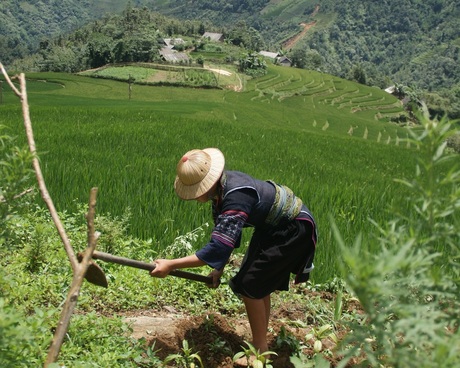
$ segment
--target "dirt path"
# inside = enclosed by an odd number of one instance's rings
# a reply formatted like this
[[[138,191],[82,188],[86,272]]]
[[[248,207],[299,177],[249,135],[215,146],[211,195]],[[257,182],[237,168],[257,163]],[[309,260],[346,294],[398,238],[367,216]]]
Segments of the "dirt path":
[[[233,73],[223,69],[218,69],[212,68],[205,66],[205,69],[207,69],[216,73],[226,76],[231,76]],[[230,88],[237,92],[241,92],[243,88],[243,84],[241,79],[238,73],[235,73],[238,80],[238,85],[234,85]]]
[[[285,42],[283,43],[282,48],[286,50],[289,50],[295,47],[296,43],[305,36],[305,35],[308,31],[310,29],[316,24],[316,20],[307,24],[303,23],[300,25],[304,27],[302,31]]]
[[[227,76],[231,76],[232,74],[232,73],[226,70],[222,69],[214,69],[210,68],[208,69],[219,74]]]
[[[309,30],[314,26],[315,26],[317,22],[313,21],[309,23],[303,23],[299,24],[303,27],[302,31],[289,39],[282,44],[282,48],[285,50],[289,50],[295,47],[296,43],[303,38],[308,31]],[[318,13],[319,9],[319,5],[316,5],[315,9],[311,15],[311,17],[313,17]]]

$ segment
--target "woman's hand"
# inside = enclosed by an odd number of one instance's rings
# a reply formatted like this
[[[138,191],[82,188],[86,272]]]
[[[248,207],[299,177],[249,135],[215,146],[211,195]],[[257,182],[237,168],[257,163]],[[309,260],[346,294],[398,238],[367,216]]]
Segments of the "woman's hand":
[[[150,272],[150,275],[153,277],[165,278],[173,269],[171,260],[162,259],[158,259],[154,261],[156,266],[155,269]]]
[[[211,277],[213,281],[212,284],[207,284],[207,286],[211,288],[218,288],[221,282],[221,277],[223,273],[223,269],[219,271],[219,270],[214,269],[209,275],[209,277]]]

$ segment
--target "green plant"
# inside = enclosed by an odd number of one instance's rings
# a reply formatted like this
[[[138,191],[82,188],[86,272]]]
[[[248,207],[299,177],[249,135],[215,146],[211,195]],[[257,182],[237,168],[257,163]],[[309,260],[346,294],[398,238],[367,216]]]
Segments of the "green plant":
[[[196,353],[192,353],[192,349],[190,348],[187,340],[182,340],[182,353],[175,354],[171,354],[166,357],[164,361],[165,364],[174,361],[182,368],[196,368],[195,361],[198,361],[200,367],[204,368],[201,357]]]
[[[323,349],[322,340],[326,338],[332,340],[335,344],[338,340],[336,334],[335,334],[333,326],[329,324],[327,324],[317,328],[313,328],[306,336],[304,340],[309,341],[313,340],[313,349],[315,353],[320,353]]]
[[[15,239],[8,239],[12,236],[8,232],[7,222],[30,204],[30,199],[28,194],[31,190],[32,169],[31,165],[32,161],[32,156],[26,146],[21,148],[15,145],[17,139],[5,133],[6,127],[0,124],[0,247],[7,239],[11,244]]]
[[[276,338],[276,345],[279,349],[280,348],[287,345],[290,350],[292,355],[296,355],[299,356],[301,351],[301,345],[298,339],[297,339],[292,335],[293,334],[288,332],[284,326],[282,326],[279,333]]]
[[[28,363],[28,357],[23,353],[29,350],[29,347],[33,340],[29,333],[28,329],[20,322],[23,320],[23,316],[11,307],[5,304],[4,298],[0,298],[0,366],[7,368],[20,367],[25,367]]]
[[[203,225],[198,227],[191,231],[175,238],[174,242],[165,248],[164,252],[165,256],[169,257],[174,258],[185,256],[191,253],[196,247],[194,246],[199,240],[203,240],[205,234],[205,230],[209,227],[209,223],[204,223]]]
[[[338,288],[335,298],[334,311],[334,321],[339,321],[342,315],[343,305],[343,288],[341,287]]]
[[[223,354],[232,355],[232,351],[226,340],[222,338],[216,330],[214,314],[208,314],[203,322],[203,326],[205,331],[213,336],[212,342],[206,344],[209,351],[215,354],[220,354],[225,353]]]
[[[458,167],[458,155],[446,152],[447,138],[456,132],[452,123],[445,118],[438,120],[430,119],[426,113],[420,118],[423,128],[410,130],[411,141],[420,150],[414,178],[410,180],[397,180],[411,190],[415,214],[409,215],[395,211],[395,218],[382,226],[373,221],[377,230],[376,239],[381,249],[374,253],[363,251],[363,241],[361,237],[356,238],[353,246],[347,246],[335,227],[335,235],[340,246],[343,259],[342,269],[348,286],[359,300],[366,314],[366,324],[351,323],[349,327],[353,331],[342,341],[341,350],[345,357],[338,367],[344,367],[354,356],[360,361],[362,366],[455,367],[460,364],[460,334],[458,329],[460,301],[458,289],[460,278],[460,234],[458,230],[460,225],[460,171]]]
[[[331,365],[328,360],[323,357],[322,355],[318,354],[317,354],[311,359],[304,355],[298,356],[294,356],[290,357],[290,361],[294,366],[296,368],[329,368]]]
[[[32,237],[32,241],[26,243],[26,256],[27,260],[26,269],[32,273],[38,272],[41,267],[46,263],[47,242],[49,234],[46,233],[47,229],[43,224],[37,223],[34,229],[34,233]]]
[[[223,353],[224,354],[231,355],[232,352],[226,341],[218,336],[215,336],[215,337],[212,343],[208,343],[207,346],[208,347],[210,352],[214,354],[219,354]]]
[[[334,310],[331,310],[328,303],[322,300],[322,298],[318,296],[312,297],[305,301],[307,306],[308,306],[308,310],[311,311],[309,317],[314,321],[314,325],[322,325],[320,326],[328,325],[334,323]]]
[[[267,368],[274,368],[271,364],[270,355],[277,355],[277,353],[272,351],[268,351],[261,353],[249,342],[245,341],[248,348],[241,347],[243,350],[235,354],[233,358],[233,362],[234,362],[243,357],[246,357],[247,361],[247,367],[260,368],[266,367]]]

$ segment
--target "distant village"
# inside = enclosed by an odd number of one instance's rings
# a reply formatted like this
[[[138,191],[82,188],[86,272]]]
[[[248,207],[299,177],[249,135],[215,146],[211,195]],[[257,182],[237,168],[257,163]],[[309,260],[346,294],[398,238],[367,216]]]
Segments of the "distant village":
[[[160,55],[163,61],[171,63],[187,63],[191,60],[188,54],[178,50],[182,50],[186,42],[181,38],[164,38],[163,41],[163,45],[160,51]],[[276,64],[282,66],[291,67],[291,60],[285,56],[277,53],[266,51],[261,51],[258,53],[262,56],[271,60]],[[218,43],[224,43],[224,35],[220,33],[205,32],[202,36],[202,39],[206,39],[211,42]]]

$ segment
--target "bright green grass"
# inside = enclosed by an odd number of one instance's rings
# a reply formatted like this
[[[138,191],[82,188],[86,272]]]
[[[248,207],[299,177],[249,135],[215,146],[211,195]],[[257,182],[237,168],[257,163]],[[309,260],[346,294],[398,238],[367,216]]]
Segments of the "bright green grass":
[[[135,79],[137,81],[146,82],[156,74],[156,70],[154,69],[132,66],[124,66],[126,67],[110,68],[106,68],[95,71],[87,72],[81,74],[84,75],[87,73],[93,73],[98,76],[104,77],[114,77],[120,80],[128,80],[130,77]]]
[[[193,67],[182,67],[166,66],[144,63],[146,64],[115,66],[110,66],[95,70],[90,70],[79,73],[79,75],[93,77],[110,79],[127,82],[131,80],[139,84],[163,84],[185,86],[183,87],[205,86],[217,88],[218,80],[212,71],[207,70],[203,68]]]
[[[219,147],[226,155],[228,169],[242,170],[262,179],[272,179],[292,187],[306,203],[317,219],[320,237],[314,281],[324,281],[334,276],[337,251],[331,234],[330,219],[334,218],[347,241],[351,242],[361,231],[368,247],[373,248],[368,217],[380,222],[389,219],[388,209],[391,203],[407,210],[405,190],[392,179],[412,176],[416,153],[397,140],[406,136],[405,130],[377,119],[375,115],[384,113],[383,102],[396,103],[395,99],[377,90],[318,73],[271,66],[268,76],[248,81],[245,92],[240,93],[224,90],[206,90],[134,85],[130,101],[126,83],[62,74],[29,74],[28,93],[38,152],[48,188],[58,209],[72,211],[78,203],[86,203],[90,188],[96,185],[99,189],[97,212],[121,216],[129,206],[132,214],[129,231],[132,235],[160,240],[160,246],[168,246],[175,237],[210,221],[209,206],[178,200],[173,190],[176,162],[185,151],[198,147]],[[24,139],[19,101],[5,89],[4,105],[0,107],[1,123],[8,125]],[[366,110],[353,112],[357,105],[352,99],[371,95],[376,97],[374,108],[370,100]],[[289,83],[295,83],[294,92],[303,87],[309,94],[289,93]],[[353,94],[343,106],[339,100]],[[283,91],[276,89],[283,80]]]

